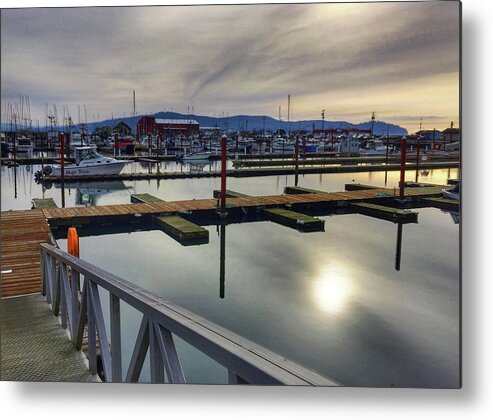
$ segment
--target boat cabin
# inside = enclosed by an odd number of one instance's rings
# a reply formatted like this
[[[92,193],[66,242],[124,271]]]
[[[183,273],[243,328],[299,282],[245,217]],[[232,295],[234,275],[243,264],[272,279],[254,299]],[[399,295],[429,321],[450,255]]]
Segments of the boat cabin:
[[[98,164],[109,163],[113,161],[113,159],[105,157],[96,152],[96,146],[85,146],[83,147],[77,147],[74,149],[75,153],[75,161],[77,165],[88,163],[89,160],[93,164]]]

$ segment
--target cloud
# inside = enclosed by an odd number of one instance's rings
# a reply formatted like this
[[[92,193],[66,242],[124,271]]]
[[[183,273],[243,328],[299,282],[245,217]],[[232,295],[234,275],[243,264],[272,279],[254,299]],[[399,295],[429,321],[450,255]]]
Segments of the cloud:
[[[412,3],[310,4],[275,4],[253,5],[75,8],[2,10],[1,22],[2,70],[2,101],[13,101],[20,94],[30,95],[40,114],[45,101],[63,103],[72,106],[84,103],[94,112],[106,116],[130,111],[132,90],[137,90],[138,110],[145,111],[161,110],[164,104],[179,111],[193,104],[205,114],[225,110],[231,114],[248,112],[275,114],[278,106],[290,93],[297,98],[299,117],[312,117],[319,114],[319,108],[327,106],[323,98],[352,98],[356,108],[362,91],[379,99],[382,110],[393,106],[393,101],[385,102],[382,92],[415,85],[431,78],[437,82],[436,93],[428,89],[429,95],[440,95],[451,86],[446,75],[455,74],[458,81],[459,61],[459,7],[457,2],[420,2]],[[440,108],[437,101],[433,101],[439,108],[425,113],[449,116],[450,110]],[[406,110],[396,110],[395,115],[414,115]],[[403,90],[401,100],[407,102],[407,93]],[[356,110],[346,109],[347,113],[358,114]]]

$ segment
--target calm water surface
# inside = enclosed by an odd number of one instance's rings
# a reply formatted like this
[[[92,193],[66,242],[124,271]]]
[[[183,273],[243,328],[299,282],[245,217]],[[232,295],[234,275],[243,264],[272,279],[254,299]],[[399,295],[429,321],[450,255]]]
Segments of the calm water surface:
[[[325,216],[325,233],[303,233],[269,222],[227,225],[226,232],[224,295],[220,297],[220,231],[214,226],[208,226],[211,241],[205,245],[184,247],[159,230],[80,238],[81,257],[145,288],[247,338],[346,385],[360,386],[457,387],[459,382],[459,227],[449,213],[431,209],[419,209],[419,223],[402,226],[402,252],[399,271],[395,269],[398,225],[359,215]],[[147,192],[167,200],[211,197],[213,189],[219,189],[219,179],[200,179],[124,182],[107,185],[76,185],[66,191],[66,205],[129,203],[131,193]],[[17,189],[14,184],[13,170],[2,167],[2,209],[30,207],[30,198],[41,197],[43,190],[32,179],[32,174],[23,167],[17,169]],[[187,380],[199,383],[219,383],[227,381],[224,370],[180,341],[178,345]],[[300,177],[300,186],[331,191],[342,190],[348,181],[385,186],[385,173],[370,173],[307,175]],[[248,194],[276,194],[295,182],[293,176],[228,179],[228,188]],[[134,311],[124,305],[124,364],[128,363],[140,318]],[[418,179],[423,182],[442,183],[458,176],[457,170],[434,170]],[[43,192],[46,197],[53,197],[60,206],[60,189],[55,186]],[[387,173],[387,186],[396,187],[399,173]],[[406,174],[406,180],[414,180],[415,170]],[[66,241],[59,240],[60,247],[66,250]]]

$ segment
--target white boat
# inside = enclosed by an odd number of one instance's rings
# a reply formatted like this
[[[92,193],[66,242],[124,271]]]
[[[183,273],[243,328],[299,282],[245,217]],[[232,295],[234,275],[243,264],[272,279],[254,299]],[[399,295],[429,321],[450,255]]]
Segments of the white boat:
[[[442,190],[444,198],[455,200],[460,200],[460,184],[456,184],[453,189],[446,189]]]
[[[132,161],[124,160],[119,160],[109,157],[102,156],[96,152],[96,146],[75,147],[75,164],[69,164],[64,166],[64,176],[82,176],[105,175],[115,175],[119,174],[125,165]],[[45,174],[52,175],[57,177],[61,176],[61,165],[53,165],[45,167]]]
[[[209,160],[209,159],[212,154],[213,153],[207,152],[195,152],[197,153],[192,153],[186,154],[182,156],[183,161],[200,161]]]
[[[87,146],[87,144],[82,137],[80,133],[73,133],[70,140],[70,149],[73,150],[79,147]]]
[[[30,138],[23,136],[18,139],[17,138],[16,147],[16,153],[23,153],[32,154],[34,147],[33,141]]]
[[[277,137],[276,139],[275,137],[273,144],[272,149],[274,153],[287,153],[294,152],[295,146],[294,142],[289,140]]]
[[[386,155],[387,149],[386,145],[384,145],[382,141],[377,140],[372,142],[372,143],[368,149],[360,149],[358,153],[362,156],[381,156]]]

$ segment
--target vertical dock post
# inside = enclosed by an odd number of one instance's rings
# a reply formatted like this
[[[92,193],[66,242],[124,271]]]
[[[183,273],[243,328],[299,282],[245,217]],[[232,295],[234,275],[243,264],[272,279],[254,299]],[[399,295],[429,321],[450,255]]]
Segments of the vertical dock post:
[[[296,136],[295,145],[295,185],[297,188],[298,184],[298,170],[299,152],[299,135]]]
[[[226,226],[225,224],[221,224],[220,229],[220,298],[224,300],[225,294],[225,244]]]
[[[397,234],[396,248],[395,265],[395,270],[400,272],[401,262],[402,240],[402,231],[403,225],[402,223],[398,223]]]
[[[400,180],[399,184],[400,192],[400,198],[403,199],[404,197],[405,172],[406,154],[406,147],[407,139],[404,135],[401,140],[401,154],[400,175]]]
[[[416,173],[415,182],[418,182],[419,161],[420,157],[420,137],[419,135],[417,140],[416,163]]]
[[[226,206],[226,170],[227,148],[227,136],[223,134],[221,141],[221,211],[224,215]]]
[[[387,127],[387,132],[386,147],[386,151],[385,164],[388,165],[389,151],[389,136],[388,129]],[[387,169],[385,172],[385,187],[387,184]]]
[[[65,206],[65,202],[64,185],[64,166],[65,162],[64,161],[64,150],[65,142],[64,133],[60,133],[60,149],[61,169],[61,188],[62,208],[66,207]]]
[[[70,130],[67,134],[67,159],[70,159],[71,155],[70,157],[70,150],[71,136],[71,132]]]
[[[16,134],[14,131],[13,136],[13,151],[14,167],[16,166],[17,150],[16,138]]]

